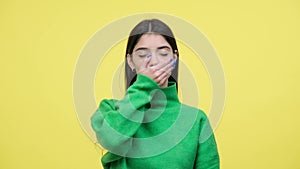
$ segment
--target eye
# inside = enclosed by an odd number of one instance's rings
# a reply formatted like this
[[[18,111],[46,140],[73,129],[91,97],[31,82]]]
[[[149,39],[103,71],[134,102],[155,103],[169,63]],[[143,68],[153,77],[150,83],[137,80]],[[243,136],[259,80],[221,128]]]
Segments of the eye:
[[[146,57],[148,55],[146,54],[138,54],[139,57]]]
[[[165,49],[161,49],[163,50],[159,50],[159,55],[164,57],[169,55],[170,53],[170,51]]]
[[[148,52],[144,50],[139,50],[141,51],[138,51],[134,54],[137,54],[135,55],[142,58],[147,56],[148,54]]]
[[[170,54],[168,53],[160,53],[161,56],[168,56]]]

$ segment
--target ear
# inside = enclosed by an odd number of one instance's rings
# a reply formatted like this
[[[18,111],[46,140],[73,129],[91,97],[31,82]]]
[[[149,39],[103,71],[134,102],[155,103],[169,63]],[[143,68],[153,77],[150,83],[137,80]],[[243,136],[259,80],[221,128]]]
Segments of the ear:
[[[135,68],[132,58],[130,55],[131,54],[127,54],[126,56],[127,62],[130,68],[133,69]]]
[[[176,49],[174,52],[173,59],[176,60],[178,59],[178,51]]]

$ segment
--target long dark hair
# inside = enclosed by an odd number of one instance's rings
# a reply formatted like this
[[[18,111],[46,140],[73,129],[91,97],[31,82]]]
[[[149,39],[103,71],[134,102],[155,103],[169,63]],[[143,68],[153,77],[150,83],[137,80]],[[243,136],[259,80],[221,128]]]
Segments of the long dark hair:
[[[162,35],[165,39],[170,45],[173,51],[173,53],[177,54],[177,60],[175,68],[172,72],[171,76],[169,77],[168,81],[172,81],[176,83],[177,91],[178,89],[177,81],[178,79],[178,74],[179,54],[177,46],[176,41],[172,32],[168,25],[167,25],[163,22],[157,19],[148,19],[142,21],[135,26],[130,33],[127,44],[126,52],[125,57],[125,73],[126,89],[132,85],[135,82],[136,78],[136,72],[133,72],[128,64],[126,59],[127,55],[127,54],[131,55],[135,46],[138,42],[142,35],[148,33],[156,33]]]

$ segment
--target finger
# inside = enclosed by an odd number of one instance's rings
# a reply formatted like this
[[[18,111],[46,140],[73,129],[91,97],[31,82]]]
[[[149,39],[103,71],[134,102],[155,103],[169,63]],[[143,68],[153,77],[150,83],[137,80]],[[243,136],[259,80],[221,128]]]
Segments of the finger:
[[[167,75],[167,73],[163,72],[165,73],[163,73],[159,76],[157,76],[154,80],[158,83],[164,79]]]
[[[159,78],[157,81],[158,84],[160,85],[164,84],[167,79],[168,79],[170,75],[167,73],[163,73]]]
[[[169,63],[167,66],[163,67],[163,69],[165,72],[169,72],[173,70],[175,68],[176,64],[176,60],[174,61]]]
[[[170,70],[168,69],[173,69],[173,68],[175,64],[175,62],[169,62],[167,65],[159,69],[154,70],[156,71],[158,76],[160,76],[162,73],[167,72]]]
[[[162,80],[164,82],[166,80],[171,76],[172,72],[173,69],[174,71],[174,66],[172,66],[167,69],[169,70],[164,71],[158,76],[154,79],[157,83],[160,83]]]
[[[152,56],[150,53],[149,56],[148,54],[144,60],[143,64],[141,65],[145,68],[148,68],[150,61],[152,57]]]
[[[152,71],[154,72],[155,78],[161,76],[161,74],[165,72],[169,67],[171,67],[172,64],[169,63],[163,67],[161,65],[165,65],[164,64],[160,64],[160,65],[161,66],[155,65],[155,67],[151,67]]]
[[[170,77],[168,76],[170,76],[173,69],[171,66],[168,70],[164,71],[158,76],[154,79],[156,82],[164,81]]]
[[[172,72],[175,68],[174,64],[166,70],[166,73],[170,75],[172,74]]]
[[[153,69],[158,70],[159,70],[171,63],[172,63],[173,59],[171,57],[170,60],[164,61],[165,62],[160,62],[160,63],[152,67]]]

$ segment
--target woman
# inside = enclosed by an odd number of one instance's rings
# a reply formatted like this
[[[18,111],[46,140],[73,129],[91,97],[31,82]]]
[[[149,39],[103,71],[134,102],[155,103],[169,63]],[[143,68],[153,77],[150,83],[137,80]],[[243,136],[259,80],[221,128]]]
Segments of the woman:
[[[204,112],[196,108],[183,104],[179,101],[177,93],[178,65],[178,60],[179,56],[176,41],[171,30],[166,24],[159,20],[155,19],[150,20],[144,20],[137,24],[131,32],[128,40],[126,52],[126,83],[127,89],[125,97],[121,100],[107,99],[102,100],[98,108],[91,118],[91,123],[100,144],[109,151],[101,159],[104,169],[137,169],[141,168],[150,169],[219,169],[219,156],[215,139],[209,124],[208,119]],[[207,131],[211,133],[208,138],[203,140],[202,135]]]

